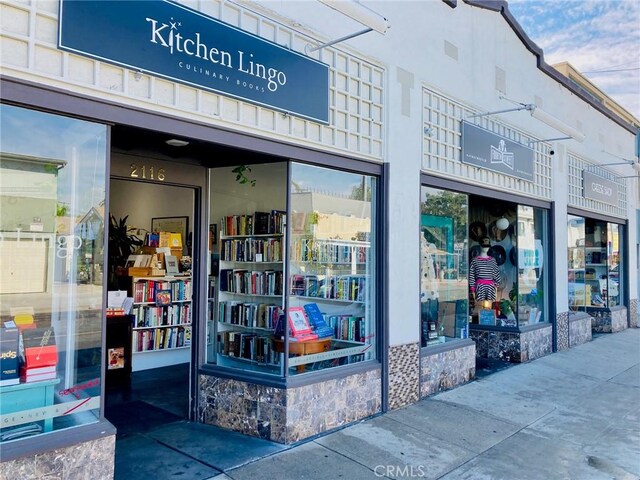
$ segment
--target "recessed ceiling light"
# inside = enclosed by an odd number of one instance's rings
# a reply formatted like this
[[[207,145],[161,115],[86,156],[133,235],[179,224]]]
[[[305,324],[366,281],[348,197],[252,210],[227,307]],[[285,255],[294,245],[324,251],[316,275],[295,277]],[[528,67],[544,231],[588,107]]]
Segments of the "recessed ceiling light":
[[[190,142],[182,140],[176,139],[168,139],[170,140],[166,140],[166,142],[167,144],[172,146],[179,147],[187,146]]]

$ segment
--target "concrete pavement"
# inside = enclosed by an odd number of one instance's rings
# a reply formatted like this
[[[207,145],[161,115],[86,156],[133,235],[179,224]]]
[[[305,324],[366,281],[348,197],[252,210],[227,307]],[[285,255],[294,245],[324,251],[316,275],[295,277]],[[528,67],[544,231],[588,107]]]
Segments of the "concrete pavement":
[[[283,450],[247,464],[232,468],[213,478],[217,480],[292,479],[340,479],[411,478],[536,480],[559,479],[640,479],[640,329],[630,329],[619,333],[600,336],[589,343],[502,371],[447,392],[443,392],[413,405],[359,423],[295,447]]]

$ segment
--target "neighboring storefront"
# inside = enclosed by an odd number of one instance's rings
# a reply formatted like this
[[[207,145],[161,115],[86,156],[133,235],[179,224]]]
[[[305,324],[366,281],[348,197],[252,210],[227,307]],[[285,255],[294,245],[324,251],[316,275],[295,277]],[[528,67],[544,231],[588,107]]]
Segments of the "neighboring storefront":
[[[195,10],[170,2],[30,2],[15,1],[2,4],[2,208],[0,254],[4,265],[0,287],[3,352],[17,352],[18,331],[55,353],[42,382],[13,381],[2,385],[2,470],[16,476],[35,466],[40,454],[56,451],[56,467],[70,475],[98,477],[113,472],[115,430],[105,415],[105,386],[111,372],[106,357],[111,348],[105,311],[112,274],[107,219],[112,212],[132,220],[125,232],[153,230],[153,220],[170,220],[185,227],[177,254],[187,256],[193,295],[188,299],[189,319],[178,325],[181,354],[172,351],[172,336],[155,337],[155,353],[148,339],[166,326],[134,322],[133,368],[141,371],[178,361],[188,365],[188,419],[283,443],[298,442],[474,379],[477,357],[523,363],[586,340],[592,317],[618,331],[623,310],[636,308],[636,280],[627,275],[637,255],[627,249],[635,225],[627,213],[634,195],[617,179],[617,204],[566,193],[575,183],[570,161],[605,147],[604,136],[626,158],[636,134],[547,71],[539,53],[505,11],[495,11],[484,2],[387,2],[373,5],[398,23],[387,37],[374,33],[316,50],[312,48],[352,27],[351,20],[318,2],[274,2],[269,10],[258,2],[200,2]],[[526,112],[495,116],[482,112],[505,109],[508,94],[547,107],[586,135],[588,141],[550,139],[558,133]],[[605,270],[593,272],[603,304],[587,303],[587,249],[606,250]],[[583,250],[572,267],[567,264],[567,239]],[[564,279],[569,268],[582,269],[578,281],[565,292]],[[481,258],[492,258],[491,278],[484,271],[469,276]],[[155,300],[136,302],[141,313],[160,306]],[[34,405],[21,403],[32,389],[42,394]],[[485,145],[495,161],[483,163],[478,145]],[[183,202],[188,213],[161,212]],[[431,62],[422,61],[426,44]]]
[[[627,210],[627,190],[624,180],[614,172],[575,154],[569,152],[569,205],[567,221],[568,294],[570,311],[568,337],[569,345],[574,346],[590,339],[592,333],[608,333],[617,332],[627,328],[634,317],[629,314],[629,298],[626,284],[628,264],[627,223],[624,218]]]
[[[525,362],[550,353],[553,349],[552,296],[545,294],[551,287],[550,269],[546,266],[552,263],[552,250],[549,246],[551,157],[548,146],[534,137],[496,120],[490,120],[460,103],[425,87],[423,91],[424,118],[424,153],[421,195],[421,303],[422,373],[421,396],[474,379],[476,357],[511,362]],[[429,175],[442,169],[443,164],[456,168],[448,179]],[[491,191],[497,183],[507,187],[501,191]],[[541,198],[526,197],[529,192],[536,192]],[[457,361],[442,361],[453,356]]]

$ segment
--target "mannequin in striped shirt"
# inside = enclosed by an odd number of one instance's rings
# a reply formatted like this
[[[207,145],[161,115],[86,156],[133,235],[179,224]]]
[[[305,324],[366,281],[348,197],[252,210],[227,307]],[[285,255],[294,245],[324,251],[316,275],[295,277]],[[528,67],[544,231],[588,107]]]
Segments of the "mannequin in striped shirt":
[[[499,268],[495,259],[487,254],[490,247],[490,239],[484,236],[480,241],[482,252],[471,261],[469,269],[469,285],[474,302],[484,300],[495,301],[497,296],[497,287],[501,281],[501,277]]]

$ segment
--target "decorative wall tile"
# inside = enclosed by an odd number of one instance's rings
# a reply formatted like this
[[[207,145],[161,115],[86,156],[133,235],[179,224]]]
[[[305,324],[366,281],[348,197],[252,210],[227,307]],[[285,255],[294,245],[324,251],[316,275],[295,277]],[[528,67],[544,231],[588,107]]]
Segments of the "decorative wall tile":
[[[419,358],[420,348],[419,343],[412,343],[403,345],[393,346],[389,348],[389,365],[388,369],[389,395],[389,409],[395,409],[417,402],[419,398]]]
[[[640,324],[638,316],[639,315],[638,306],[638,299],[631,299],[630,302],[629,310],[630,314],[629,326],[632,328],[637,328]]]
[[[533,360],[547,355],[552,353],[552,343],[553,329],[550,323],[547,327],[523,332],[521,335],[522,348],[521,359],[522,362]]]
[[[422,354],[420,360],[420,396],[425,397],[444,390],[450,389],[470,381],[475,377],[476,351],[475,344],[467,345],[444,352],[429,355],[428,348],[426,354]]]
[[[547,327],[524,332],[503,332],[479,330],[470,329],[470,336],[476,343],[476,355],[481,358],[497,359],[515,363],[526,362],[543,356],[552,353],[552,327],[550,323]]]
[[[624,309],[620,309],[612,311],[611,320],[611,329],[612,333],[616,333],[624,330],[628,328],[627,309],[623,308]]]
[[[592,340],[592,318],[586,314],[581,314],[579,315],[571,315],[569,318],[569,347],[572,348]]]
[[[0,479],[40,480],[59,479],[65,480],[78,479],[106,480],[113,478],[114,472],[115,444],[115,435],[106,437],[64,448],[56,449],[51,451],[14,460],[0,463]]]
[[[200,375],[200,421],[253,436],[282,443],[292,443],[375,414],[381,412],[381,372],[379,368],[365,372],[296,388],[283,389],[247,383],[234,380]]]
[[[570,348],[570,344],[569,340],[570,336],[569,329],[569,312],[563,312],[557,314],[556,319],[556,327],[557,337],[556,341],[557,347],[557,351],[561,351],[566,350]]]
[[[604,309],[591,309],[587,312],[592,318],[592,326],[593,332],[602,333],[615,333],[623,330],[627,328],[627,308],[617,308],[612,310]]]

